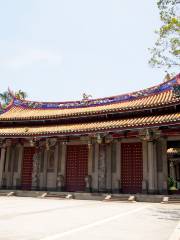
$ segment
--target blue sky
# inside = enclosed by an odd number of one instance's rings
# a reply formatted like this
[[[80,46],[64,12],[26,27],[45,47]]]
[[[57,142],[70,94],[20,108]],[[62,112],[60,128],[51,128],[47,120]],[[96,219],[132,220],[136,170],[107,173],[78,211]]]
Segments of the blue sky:
[[[153,31],[160,26],[159,13],[156,4],[156,0],[137,0],[135,1],[129,0],[27,0],[0,0],[0,92],[5,91],[9,87],[13,90],[21,89],[27,92],[29,99],[44,101],[52,101],[77,100],[81,99],[83,92],[90,94],[95,98],[115,95],[144,88],[161,82],[164,76],[164,69],[152,69],[148,64],[149,53],[148,48],[152,46],[156,37]]]

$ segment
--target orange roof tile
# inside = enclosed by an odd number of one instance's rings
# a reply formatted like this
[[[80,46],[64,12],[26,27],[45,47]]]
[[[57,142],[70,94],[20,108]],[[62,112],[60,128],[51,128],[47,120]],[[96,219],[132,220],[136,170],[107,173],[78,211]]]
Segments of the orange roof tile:
[[[12,105],[6,112],[0,115],[0,121],[23,120],[43,119],[60,118],[65,117],[89,115],[98,114],[105,114],[111,112],[131,111],[144,109],[169,105],[170,104],[175,104],[180,102],[180,98],[176,98],[172,90],[168,90],[161,93],[155,94],[148,96],[129,101],[124,101],[122,102],[103,105],[86,107],[73,108],[59,109],[41,109],[28,107],[25,108],[21,106],[16,106]]]
[[[1,127],[0,130],[0,135],[1,137],[6,136],[12,136],[10,137],[17,136],[44,136],[49,134],[52,135],[57,135],[83,133],[98,132],[105,131],[120,130],[135,128],[133,129],[154,126],[163,126],[167,124],[169,125],[178,124],[180,123],[180,113],[174,113],[172,114],[167,114],[163,115],[153,116],[134,118],[122,119],[118,120],[98,122],[84,123],[56,125],[44,126],[34,126],[28,127],[30,126],[20,127]]]

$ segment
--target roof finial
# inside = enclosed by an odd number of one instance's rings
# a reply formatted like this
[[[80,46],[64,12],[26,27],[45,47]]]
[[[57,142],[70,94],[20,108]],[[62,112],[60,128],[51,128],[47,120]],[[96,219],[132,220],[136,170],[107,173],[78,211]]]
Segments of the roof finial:
[[[1,102],[0,103],[0,114],[3,109]]]
[[[82,97],[83,97],[82,100],[85,101],[90,99],[91,97],[92,99],[92,95],[84,93],[83,92]]]
[[[180,84],[180,72],[176,77],[176,81],[179,86]]]
[[[170,80],[171,80],[171,75],[167,72],[169,71],[165,71],[166,74],[164,78],[164,82],[166,82]]]

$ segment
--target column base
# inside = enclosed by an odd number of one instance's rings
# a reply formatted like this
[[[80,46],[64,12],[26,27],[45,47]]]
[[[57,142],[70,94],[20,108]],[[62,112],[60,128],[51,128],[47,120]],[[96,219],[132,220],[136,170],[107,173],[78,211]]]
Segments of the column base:
[[[146,189],[142,189],[142,194],[148,194],[148,190]]]
[[[149,189],[148,192],[148,194],[158,194],[158,190],[153,189]]]
[[[117,194],[122,192],[121,189],[112,189],[112,193]]]
[[[61,187],[57,187],[56,190],[57,192],[61,192],[65,191],[65,187],[63,186]]]
[[[92,192],[92,189],[90,188],[85,188],[85,192],[90,193]]]
[[[166,189],[165,189],[161,191],[160,194],[167,195],[168,195],[168,192],[170,192]]]

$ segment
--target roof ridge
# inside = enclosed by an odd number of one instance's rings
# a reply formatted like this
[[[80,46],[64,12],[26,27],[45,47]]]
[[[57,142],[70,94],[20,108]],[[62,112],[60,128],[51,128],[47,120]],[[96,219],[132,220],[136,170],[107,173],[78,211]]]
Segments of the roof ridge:
[[[102,98],[90,99],[74,101],[54,102],[44,102],[38,101],[24,100],[20,99],[15,96],[14,95],[13,100],[4,111],[10,110],[8,109],[13,106],[18,106],[26,108],[41,109],[61,109],[76,108],[80,108],[87,107],[104,105],[109,104],[122,102],[134,100],[144,97],[150,96],[154,94],[158,94],[165,91],[170,90],[172,90],[174,85],[180,84],[180,74],[179,74],[167,81],[157,85],[142,90],[136,91],[129,93],[113,96]]]

